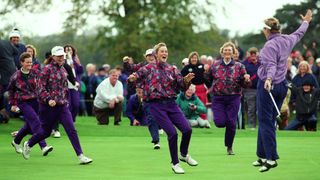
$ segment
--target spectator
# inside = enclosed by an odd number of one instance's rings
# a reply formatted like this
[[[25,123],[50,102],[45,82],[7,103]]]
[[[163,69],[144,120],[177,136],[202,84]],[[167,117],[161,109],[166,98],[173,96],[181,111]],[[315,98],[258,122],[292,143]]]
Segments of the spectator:
[[[66,54],[66,64],[68,64],[71,68],[72,75],[75,77],[75,82],[73,85],[71,81],[68,81],[69,96],[69,108],[74,122],[76,121],[76,117],[78,113],[80,104],[80,94],[79,92],[81,77],[84,71],[83,67],[77,54],[77,49],[76,51],[75,47],[70,44],[68,44],[64,46],[64,50]]]
[[[147,125],[145,113],[143,109],[143,89],[137,88],[136,90],[136,94],[132,95],[131,96],[127,103],[126,114],[130,121],[130,125],[132,126]]]
[[[6,92],[10,79],[11,76],[15,73],[16,69],[14,58],[14,57],[18,55],[19,51],[8,41],[4,40],[0,40],[0,91],[0,122],[2,122],[7,123],[9,119],[9,115],[6,109],[5,110],[6,106],[4,95],[5,91]]]
[[[320,89],[318,88],[314,88],[314,83],[308,79],[307,79],[303,81],[302,87],[297,87],[293,85],[292,86],[292,91],[297,95],[296,98],[296,118],[292,121],[290,123],[285,129],[286,130],[297,130],[300,126],[304,125],[307,131],[316,131],[317,127],[317,120],[316,116],[317,110],[318,100],[320,96]]]
[[[41,70],[41,65],[38,59],[37,58],[37,51],[35,47],[33,45],[29,44],[27,45],[26,46],[26,52],[30,54],[32,58],[33,68],[38,69],[36,70]]]
[[[93,115],[92,111],[93,107],[93,101],[96,95],[96,89],[98,85],[98,81],[96,76],[95,73],[96,69],[96,65],[89,63],[86,67],[86,71],[87,71],[86,75],[81,78],[86,87],[85,100],[85,104],[88,117]]]
[[[26,52],[26,48],[24,44],[20,43],[20,40],[21,36],[20,32],[18,28],[14,28],[9,34],[9,39],[12,44],[17,48],[18,52],[14,57],[14,61],[17,68],[18,69],[22,68],[21,67],[21,65],[19,59],[20,55],[24,52]]]
[[[106,68],[101,67],[98,69],[97,76],[97,83],[100,84],[103,80],[107,78],[107,73],[105,69]]]
[[[184,67],[188,65],[189,63],[189,59],[188,58],[184,58],[182,61],[182,67]]]
[[[100,83],[96,90],[97,95],[96,96],[94,100],[94,104],[93,111],[95,115],[99,125],[108,125],[109,123],[109,117],[113,112],[114,114],[114,125],[120,125],[122,109],[122,103],[124,99],[123,92],[123,87],[122,83],[118,80],[119,76],[119,72],[115,69],[113,69],[109,71],[109,77]]]
[[[258,79],[257,72],[260,65],[260,62],[258,62],[258,49],[255,47],[251,47],[248,51],[250,55],[243,63],[245,67],[247,72],[250,76],[251,86],[248,88],[244,89],[243,94],[244,92],[244,98],[248,108],[248,113],[247,111],[248,117],[248,127],[252,129],[256,129],[257,113],[257,109],[256,105],[257,87]]]
[[[197,97],[201,100],[203,104],[207,104],[208,103],[207,94],[207,88],[205,84],[204,73],[204,64],[201,63],[199,59],[199,56],[197,52],[191,52],[188,57],[189,61],[189,64],[184,67],[181,71],[181,75],[184,76],[185,76],[190,73],[194,73],[195,77],[193,78],[191,82],[195,85],[196,90],[195,93]],[[207,120],[206,113],[205,111],[204,113],[200,114],[200,116],[203,120]]]
[[[206,113],[206,108],[199,98],[197,96],[195,93],[196,89],[196,86],[192,84],[186,92],[181,92],[178,96],[176,100],[177,103],[180,108],[189,122],[189,124],[193,127],[202,127],[211,128],[210,124],[208,120],[205,120],[200,117],[200,114]]]

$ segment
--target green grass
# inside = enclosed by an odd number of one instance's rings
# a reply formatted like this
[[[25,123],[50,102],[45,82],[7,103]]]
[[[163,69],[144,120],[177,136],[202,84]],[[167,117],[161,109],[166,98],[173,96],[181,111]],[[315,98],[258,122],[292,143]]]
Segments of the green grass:
[[[130,127],[127,119],[123,119],[121,126],[97,126],[94,117],[79,117],[76,124],[84,154],[94,159],[92,164],[85,166],[78,165],[78,160],[62,127],[60,127],[63,136],[59,139],[50,138],[46,141],[55,148],[46,158],[42,156],[39,146],[34,146],[29,160],[24,160],[22,156],[15,153],[10,144],[12,138],[9,132],[19,129],[23,122],[19,120],[12,120],[7,124],[0,124],[0,179],[8,180],[21,179],[25,180],[64,179],[118,179],[184,179],[214,179],[218,180],[225,179],[237,180],[242,179],[248,180],[253,179],[273,179],[277,180],[286,179],[303,179],[307,180],[320,179],[320,139],[320,132],[277,132],[278,150],[280,157],[279,166],[266,173],[260,173],[257,168],[251,166],[252,161],[256,160],[256,139],[257,131],[247,130],[237,130],[234,146],[235,156],[227,156],[224,144],[224,129],[218,129],[214,127],[210,129],[193,129],[189,152],[200,164],[196,167],[191,167],[184,163],[181,163],[187,174],[182,175],[176,175],[171,171],[169,153],[166,136],[161,134],[161,149],[157,151],[152,149],[151,139],[146,127]]]

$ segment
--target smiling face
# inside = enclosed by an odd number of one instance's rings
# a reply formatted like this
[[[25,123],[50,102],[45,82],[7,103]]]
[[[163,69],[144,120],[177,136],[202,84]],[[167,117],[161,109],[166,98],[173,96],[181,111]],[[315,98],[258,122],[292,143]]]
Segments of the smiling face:
[[[30,56],[29,58],[25,58],[25,59],[21,61],[22,69],[26,71],[28,71],[32,69],[32,64],[33,66],[32,62],[32,58]]]
[[[233,48],[231,46],[227,46],[223,48],[222,53],[222,57],[225,59],[231,59],[233,55],[234,51],[233,53]]]
[[[53,56],[53,60],[60,66],[62,66],[64,63],[64,56],[62,55],[60,56]]]
[[[166,62],[168,57],[168,50],[166,46],[162,46],[160,47],[159,47],[156,53],[156,57],[159,62]]]
[[[190,59],[191,64],[196,65],[198,61],[198,57],[195,53]]]

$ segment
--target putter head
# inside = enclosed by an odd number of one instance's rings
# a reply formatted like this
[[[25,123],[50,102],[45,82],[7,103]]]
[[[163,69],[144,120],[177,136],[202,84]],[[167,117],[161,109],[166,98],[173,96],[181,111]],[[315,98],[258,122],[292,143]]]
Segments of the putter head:
[[[280,116],[281,115],[277,115],[276,120],[278,121],[276,122],[281,122],[282,120]]]

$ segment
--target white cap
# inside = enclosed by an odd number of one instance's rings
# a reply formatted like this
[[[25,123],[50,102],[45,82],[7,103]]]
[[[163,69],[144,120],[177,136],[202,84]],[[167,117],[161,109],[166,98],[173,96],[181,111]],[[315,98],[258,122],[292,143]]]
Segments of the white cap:
[[[61,46],[56,46],[52,48],[51,52],[52,56],[60,56],[65,55],[64,48]]]
[[[13,37],[17,37],[20,38],[20,31],[16,28],[14,28],[9,34],[9,39]]]
[[[153,49],[148,49],[147,51],[146,49],[145,56],[152,55],[153,53]]]
[[[317,58],[316,61],[316,63],[319,63],[320,62],[320,58]]]
[[[182,64],[186,65],[189,64],[189,59],[188,58],[184,58],[182,61]]]

